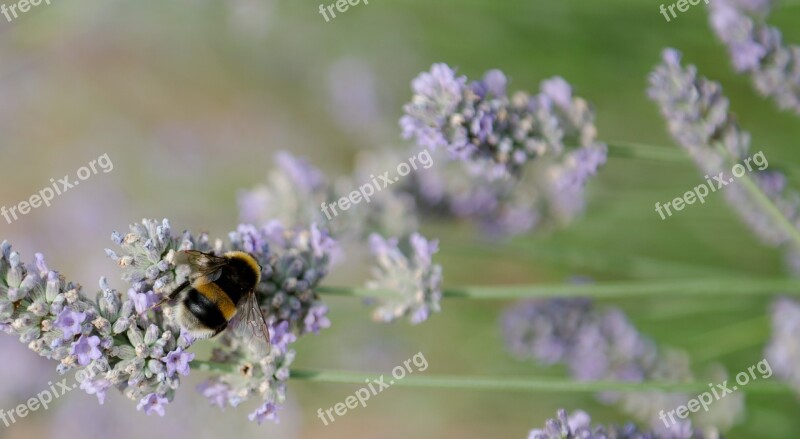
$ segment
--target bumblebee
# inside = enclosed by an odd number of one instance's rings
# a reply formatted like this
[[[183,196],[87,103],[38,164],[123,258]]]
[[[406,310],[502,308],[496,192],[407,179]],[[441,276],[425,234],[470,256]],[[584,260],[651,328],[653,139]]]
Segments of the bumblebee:
[[[260,308],[255,290],[260,281],[262,268],[256,259],[248,253],[237,251],[227,252],[222,256],[191,250],[177,252],[175,259],[175,265],[188,265],[191,270],[188,280],[176,288],[166,299],[175,302],[174,309],[177,322],[197,339],[204,339],[213,337],[229,327],[258,353],[265,354],[269,352],[270,340],[268,325]]]

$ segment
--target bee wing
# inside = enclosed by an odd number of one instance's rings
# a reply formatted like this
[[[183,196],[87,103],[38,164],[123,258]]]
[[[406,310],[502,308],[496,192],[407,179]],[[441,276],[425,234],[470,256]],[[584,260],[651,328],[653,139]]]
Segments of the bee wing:
[[[257,356],[265,356],[269,354],[271,342],[269,332],[269,327],[258,303],[254,290],[241,300],[237,308],[237,312],[233,319],[229,322],[229,327],[233,330],[235,335],[251,348]]]
[[[191,273],[189,278],[192,284],[206,284],[216,281],[222,275],[222,269],[228,262],[225,258],[219,257],[212,254],[193,250],[184,250],[177,253],[174,261],[176,265],[189,265],[191,269]]]

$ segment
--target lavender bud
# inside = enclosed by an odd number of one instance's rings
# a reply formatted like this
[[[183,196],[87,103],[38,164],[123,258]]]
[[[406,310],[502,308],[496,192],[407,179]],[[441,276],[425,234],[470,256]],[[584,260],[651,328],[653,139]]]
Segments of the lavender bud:
[[[53,302],[57,296],[60,292],[62,287],[60,278],[57,272],[51,271],[47,273],[47,283],[45,291],[45,297],[48,302]]]

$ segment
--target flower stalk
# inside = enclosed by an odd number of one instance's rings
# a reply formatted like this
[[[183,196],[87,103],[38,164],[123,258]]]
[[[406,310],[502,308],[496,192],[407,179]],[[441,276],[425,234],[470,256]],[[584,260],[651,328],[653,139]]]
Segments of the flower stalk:
[[[681,297],[691,298],[696,297],[767,296],[778,294],[800,295],[800,280],[788,278],[705,278],[692,280],[624,281],[600,282],[589,284],[568,284],[564,283],[498,286],[469,286],[442,289],[443,298],[454,298],[480,300],[502,300],[526,298],[582,297],[610,299],[650,298],[665,295],[672,298]],[[317,290],[319,294],[358,297],[391,297],[398,294],[396,291],[371,289],[356,287],[320,286]]]
[[[589,381],[583,382],[561,378],[545,377],[493,377],[458,375],[413,375],[395,381],[394,386],[400,386],[422,388],[444,388],[480,390],[585,393],[594,393],[606,391],[623,392],[640,392],[653,391],[676,392],[702,392],[708,389],[708,384],[703,382],[656,382]],[[378,379],[381,375],[375,373],[328,370],[292,369],[290,379],[315,382],[350,384],[362,384],[367,380]],[[787,394],[791,392],[787,386],[771,381],[750,382],[743,390],[755,394]]]

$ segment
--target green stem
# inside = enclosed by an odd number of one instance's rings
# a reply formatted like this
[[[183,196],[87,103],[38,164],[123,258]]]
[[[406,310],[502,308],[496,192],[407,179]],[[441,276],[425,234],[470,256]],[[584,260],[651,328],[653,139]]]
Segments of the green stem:
[[[634,142],[622,141],[608,141],[609,155],[613,157],[624,158],[629,158],[679,163],[691,163],[691,158],[679,149],[666,146],[652,145]],[[790,164],[783,165],[774,167],[793,176],[800,176],[800,167]],[[796,5],[800,5],[800,1]]]
[[[800,280],[785,278],[726,278],[728,277],[684,280],[630,281],[601,282],[589,284],[544,284],[497,286],[470,286],[443,290],[443,297],[448,298],[461,298],[481,300],[518,299],[525,298],[581,297],[600,298],[634,298],[660,296],[673,297],[746,296],[760,296],[780,293],[797,295],[800,291]],[[396,291],[329,286],[317,287],[319,293],[331,295],[362,297],[397,297],[401,294]]]
[[[719,267],[711,267],[632,255],[615,254],[565,246],[555,246],[544,243],[530,243],[522,241],[515,241],[508,244],[509,248],[521,254],[525,254],[568,267],[574,268],[579,267],[609,273],[620,274],[631,278],[662,277],[666,275],[670,277],[731,276],[740,277],[739,273]]]
[[[689,158],[679,150],[669,147],[649,145],[639,143],[620,141],[612,141],[608,143],[609,155],[622,158],[634,158],[683,163],[689,162]]]
[[[694,382],[675,383],[657,382],[634,382],[600,381],[582,382],[560,378],[459,376],[445,375],[409,375],[400,380],[394,380],[390,374],[381,375],[370,373],[324,370],[299,370],[295,369],[291,371],[291,379],[317,382],[355,384],[361,385],[383,377],[387,385],[391,382],[397,386],[429,388],[443,388],[484,390],[550,392],[593,393],[606,391],[627,392],[665,391],[670,392],[701,392],[708,389],[708,383]],[[774,381],[755,381],[742,388],[748,392],[763,394],[783,394],[791,392],[786,386]]]
[[[193,360],[190,364],[191,369],[208,372],[219,372],[225,374],[232,374],[237,373],[237,369],[235,365],[226,364],[200,360]]]

